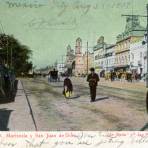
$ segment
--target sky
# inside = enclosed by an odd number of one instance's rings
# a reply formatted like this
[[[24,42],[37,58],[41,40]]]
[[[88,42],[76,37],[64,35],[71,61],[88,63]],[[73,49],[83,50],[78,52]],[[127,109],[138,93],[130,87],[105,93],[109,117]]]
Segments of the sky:
[[[53,64],[56,61],[60,63],[62,60],[62,56],[66,55],[66,48],[69,44],[74,50],[75,46],[75,41],[79,36],[82,40],[83,52],[85,51],[87,42],[88,41],[90,51],[92,48],[97,43],[97,39],[101,36],[105,36],[105,42],[112,44],[116,43],[116,36],[124,31],[125,27],[126,18],[121,16],[123,14],[137,14],[146,15],[146,5],[148,2],[148,0],[0,0],[0,23],[1,21],[0,29],[1,33],[3,31],[8,34],[12,35],[16,38],[23,44],[28,46],[33,52],[31,59],[33,63],[33,65],[38,67],[38,68]],[[146,18],[140,18],[141,23],[145,28],[146,24]]]

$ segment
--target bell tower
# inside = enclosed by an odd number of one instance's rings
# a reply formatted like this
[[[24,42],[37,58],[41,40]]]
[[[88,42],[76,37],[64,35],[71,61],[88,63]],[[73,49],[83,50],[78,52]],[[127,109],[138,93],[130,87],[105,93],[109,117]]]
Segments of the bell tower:
[[[76,41],[75,53],[77,54],[81,54],[82,50],[82,42],[81,38],[77,38]]]

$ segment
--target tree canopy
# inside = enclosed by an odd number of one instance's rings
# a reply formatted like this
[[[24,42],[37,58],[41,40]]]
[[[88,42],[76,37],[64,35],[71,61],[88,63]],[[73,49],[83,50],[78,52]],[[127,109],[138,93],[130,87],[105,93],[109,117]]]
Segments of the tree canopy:
[[[26,45],[22,45],[17,39],[12,36],[4,34],[0,34],[0,58],[3,63],[8,65],[9,68],[13,68],[18,75],[22,73],[28,73],[28,71],[32,69],[32,62],[29,61],[31,57],[32,53],[32,51]]]

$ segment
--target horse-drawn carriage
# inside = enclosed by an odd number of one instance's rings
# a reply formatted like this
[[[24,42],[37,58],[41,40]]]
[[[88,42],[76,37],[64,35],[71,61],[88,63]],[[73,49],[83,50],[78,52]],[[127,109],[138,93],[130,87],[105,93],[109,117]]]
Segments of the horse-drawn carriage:
[[[55,70],[50,71],[49,74],[49,81],[51,82],[55,82],[59,81],[59,78],[58,71],[54,69]]]

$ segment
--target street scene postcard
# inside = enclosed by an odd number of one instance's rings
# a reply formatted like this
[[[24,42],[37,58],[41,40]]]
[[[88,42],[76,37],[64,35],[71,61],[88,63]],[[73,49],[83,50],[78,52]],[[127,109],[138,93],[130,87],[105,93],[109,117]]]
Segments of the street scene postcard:
[[[127,143],[138,144],[139,148],[148,144],[148,114],[147,116],[148,109],[148,0],[0,0],[0,132],[0,147],[12,147],[21,146],[17,143],[15,138],[19,139],[24,138],[25,147],[31,148],[45,147],[49,148],[50,139],[55,147],[102,147],[108,144],[114,145],[114,148],[118,147],[128,148]]]

